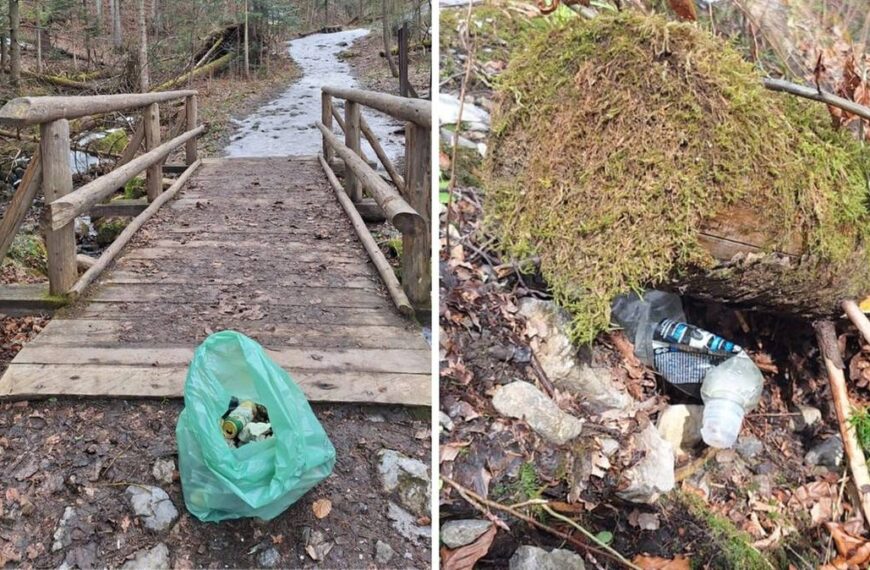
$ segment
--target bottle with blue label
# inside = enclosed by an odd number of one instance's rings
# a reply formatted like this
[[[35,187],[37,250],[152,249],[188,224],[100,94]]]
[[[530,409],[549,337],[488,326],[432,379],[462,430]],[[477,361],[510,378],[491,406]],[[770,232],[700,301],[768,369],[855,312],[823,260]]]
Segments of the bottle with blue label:
[[[707,444],[714,447],[732,447],[736,441],[745,413],[757,406],[761,393],[763,378],[759,370],[741,347],[719,336],[687,323],[679,296],[661,291],[649,290],[640,295],[633,293],[620,296],[613,302],[612,316],[634,343],[636,355],[653,368],[668,382],[690,395],[702,398],[705,404],[702,432],[702,437]]]

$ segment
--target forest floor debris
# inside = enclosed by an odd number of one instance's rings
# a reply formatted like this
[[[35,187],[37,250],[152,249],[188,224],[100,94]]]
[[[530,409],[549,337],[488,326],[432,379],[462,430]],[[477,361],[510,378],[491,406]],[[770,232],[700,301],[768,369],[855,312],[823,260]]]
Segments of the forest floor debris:
[[[596,551],[600,546],[573,533],[572,526],[543,510],[543,505],[581,525],[641,568],[808,568],[862,559],[867,542],[862,522],[845,482],[839,430],[812,328],[807,322],[752,313],[739,313],[721,305],[685,300],[688,319],[746,347],[766,378],[760,406],[748,415],[735,449],[705,449],[692,425],[691,406],[699,403],[667,387],[634,357],[631,345],[621,332],[604,332],[590,345],[576,347],[573,357],[623,388],[633,402],[629,407],[604,409],[594,406],[591,396],[559,387],[537,362],[543,340],[557,336],[554,330],[542,331],[518,309],[525,303],[547,301],[551,296],[532,260],[502,258],[481,222],[484,193],[479,176],[485,138],[453,153],[449,144],[442,144],[441,279],[441,361],[440,464],[444,485],[441,493],[442,557],[448,559],[476,543],[479,567],[505,567],[520,547],[571,548],[596,567],[611,567]],[[467,7],[442,11],[442,89],[457,98],[468,54],[475,53],[465,101],[483,109],[492,109],[492,85],[506,67],[509,52],[534,12],[515,2],[475,6],[466,25]],[[501,414],[491,400],[498,391],[519,381],[537,386],[562,412],[584,421],[583,435],[559,446],[542,439],[527,422]],[[652,504],[634,503],[618,497],[634,483],[625,475],[645,460],[636,435],[655,426],[677,455],[671,475],[675,488]],[[869,348],[850,327],[842,327],[839,341],[850,365],[850,394],[856,407],[867,406],[870,396],[864,373]],[[493,521],[494,535],[460,547],[447,525],[470,519]],[[447,179],[455,167],[455,190],[448,192]],[[451,130],[442,134],[442,142],[453,140]]]

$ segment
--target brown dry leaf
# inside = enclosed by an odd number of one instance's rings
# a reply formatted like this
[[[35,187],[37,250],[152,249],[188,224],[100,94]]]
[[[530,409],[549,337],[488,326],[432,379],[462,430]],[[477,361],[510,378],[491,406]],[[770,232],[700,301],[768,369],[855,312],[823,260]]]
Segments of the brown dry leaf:
[[[682,556],[678,556],[673,559],[668,559],[657,557],[637,555],[632,562],[644,570],[690,570],[690,559]]]
[[[441,555],[442,563],[442,570],[472,570],[479,559],[486,555],[495,537],[497,530],[495,526],[490,526],[488,530],[472,543],[454,550],[442,549]]]
[[[319,499],[312,504],[312,509],[315,515],[318,519],[322,519],[329,515],[331,511],[332,507],[332,502],[328,499]]]
[[[681,19],[693,21],[697,20],[696,10],[694,0],[667,0],[671,8]]]

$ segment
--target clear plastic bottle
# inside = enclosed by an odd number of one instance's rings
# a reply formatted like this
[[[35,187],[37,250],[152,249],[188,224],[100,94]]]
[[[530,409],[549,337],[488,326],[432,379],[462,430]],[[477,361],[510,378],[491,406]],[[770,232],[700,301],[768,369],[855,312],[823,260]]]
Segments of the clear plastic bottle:
[[[649,366],[654,366],[653,342],[654,330],[658,323],[666,319],[678,321],[685,321],[680,297],[674,294],[656,290],[646,290],[641,297],[635,292],[619,295],[612,304],[611,312],[614,319],[624,330],[629,339],[634,343],[636,355]]]
[[[711,447],[722,448],[729,448],[735,445],[745,414],[755,408],[759,401],[763,386],[763,376],[758,368],[745,352],[740,353],[715,367],[706,375],[701,388],[701,395],[705,405],[701,432],[704,442]]]

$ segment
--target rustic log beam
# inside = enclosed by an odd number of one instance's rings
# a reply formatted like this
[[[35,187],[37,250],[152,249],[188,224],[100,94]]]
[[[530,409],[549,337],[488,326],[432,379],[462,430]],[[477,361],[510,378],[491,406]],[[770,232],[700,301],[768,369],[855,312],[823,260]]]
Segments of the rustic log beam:
[[[322,110],[321,117],[321,121],[331,132],[333,127],[332,120],[334,115],[338,116],[338,114],[333,107],[332,98],[328,93],[322,92],[321,95]],[[334,158],[334,152],[324,137],[322,144],[322,155],[326,158],[327,163],[331,163]]]
[[[812,87],[804,86],[780,79],[764,78],[763,83],[766,88],[775,91],[783,92],[828,104],[859,116],[870,121],[870,108],[849,100],[819,89]]]
[[[345,141],[345,146],[364,161],[365,159],[361,152],[360,121],[360,108],[359,104],[352,101],[345,101],[345,125],[344,129]],[[352,168],[345,173],[345,187],[348,195],[354,203],[362,200],[362,183],[355,174]]]
[[[419,99],[409,99],[383,93],[343,87],[325,86],[321,90],[335,97],[355,102],[380,111],[400,120],[415,122],[418,126],[432,128],[432,107],[431,102]]]
[[[344,162],[348,171],[353,171],[374,198],[392,224],[404,234],[412,233],[416,235],[425,232],[426,224],[424,218],[412,208],[402,196],[367,165],[363,159],[358,156],[341,142],[336,135],[327,129],[321,122],[317,120],[316,124],[325,138]]]
[[[69,125],[67,119],[60,119],[40,125],[40,150],[42,158],[42,185],[46,202],[63,199],[71,193],[73,188],[72,175],[69,163],[70,144]],[[53,225],[44,216],[43,221],[47,254],[49,289],[51,295],[65,295],[74,283],[77,276],[74,223],[74,217],[58,225]]]
[[[81,295],[84,291],[116,257],[143,224],[180,190],[201,164],[201,160],[197,160],[179,177],[171,187],[161,194],[138,216],[131,221],[99,258],[75,283],[69,292],[69,296],[73,299]]]
[[[197,127],[198,119],[198,99],[197,95],[190,95],[185,100],[185,110],[186,130],[192,130]],[[185,152],[185,158],[187,165],[191,165],[198,159],[197,144],[197,139],[192,139],[186,143]]]
[[[76,257],[77,268],[80,272],[84,272],[91,268],[95,264],[97,260],[94,258],[87,255],[82,254],[78,254]]]
[[[319,156],[320,163],[340,203],[350,219],[353,226],[389,292],[394,304],[401,313],[409,316],[414,314],[414,309],[404,292],[394,272],[357,211],[353,203],[344,191],[340,183],[323,156]]]
[[[861,499],[861,508],[866,526],[870,527],[870,476],[864,454],[858,441],[855,428],[851,421],[851,408],[843,370],[844,366],[838,347],[836,332],[832,321],[820,321],[815,324],[817,336],[828,377],[835,409],[838,417],[840,430],[853,481]]]
[[[75,217],[88,210],[147,168],[164,160],[170,152],[203,132],[206,127],[200,126],[179,136],[132,160],[123,166],[81,187],[75,191],[59,199],[51,201],[47,206],[52,228],[59,228],[72,221]]]
[[[143,118],[146,148],[146,153],[151,151],[160,146],[161,135],[160,128],[160,116],[159,105],[155,103],[148,106],[143,114]],[[154,201],[162,191],[162,170],[161,161],[157,161],[148,167],[146,175],[146,193],[150,202]],[[195,142],[195,137],[190,139]]]
[[[83,96],[68,96],[24,97],[11,100],[0,109],[0,123],[18,127],[44,123],[60,119],[70,119],[93,115],[141,108],[154,103],[160,103],[197,94],[192,90],[154,93]]]
[[[5,257],[42,183],[42,166],[38,149],[30,161],[20,184],[13,196],[0,224],[0,261]]]
[[[360,130],[367,140],[392,181],[396,185],[400,192],[404,192],[404,180],[388,157],[376,136],[363,116],[360,114]],[[337,110],[333,107],[332,114],[342,131],[345,131],[344,122]],[[362,148],[360,152],[363,159],[370,162]],[[331,160],[327,161],[332,164]]]
[[[404,290],[415,308],[423,310],[431,309],[431,238],[429,234],[429,214],[431,207],[430,171],[431,167],[430,129],[418,126],[409,121],[406,125],[406,186],[403,194],[410,204],[423,218],[426,231],[416,234],[403,234],[402,274]]]

